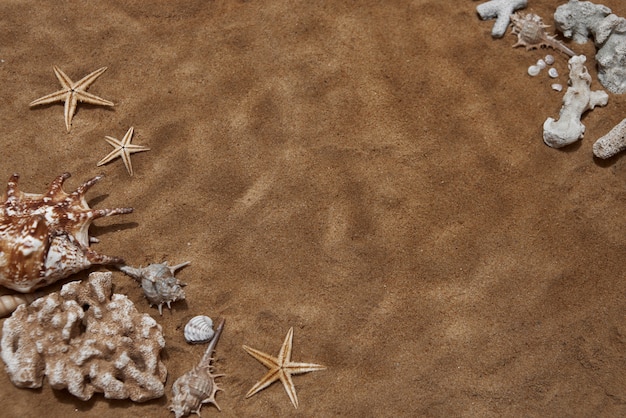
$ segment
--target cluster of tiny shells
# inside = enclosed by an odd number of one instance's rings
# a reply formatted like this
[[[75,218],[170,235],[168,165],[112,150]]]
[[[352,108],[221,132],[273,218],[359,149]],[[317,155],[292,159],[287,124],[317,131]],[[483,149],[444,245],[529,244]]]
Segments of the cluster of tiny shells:
[[[193,344],[205,343],[211,340],[215,333],[213,329],[213,322],[209,316],[200,315],[192,318],[186,325],[184,329],[184,336],[186,341]]]

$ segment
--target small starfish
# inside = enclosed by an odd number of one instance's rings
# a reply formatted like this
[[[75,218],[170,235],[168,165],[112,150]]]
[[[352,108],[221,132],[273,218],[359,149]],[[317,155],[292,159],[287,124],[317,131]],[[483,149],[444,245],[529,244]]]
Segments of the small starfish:
[[[66,129],[69,132],[71,128],[72,119],[76,111],[78,101],[95,105],[110,106],[114,106],[113,102],[101,98],[86,91],[89,87],[100,75],[106,71],[107,67],[103,67],[91,73],[75,83],[57,66],[52,66],[57,78],[63,87],[63,89],[47,95],[33,101],[28,105],[31,107],[43,104],[48,104],[60,101],[64,101],[64,113]]]
[[[277,357],[273,357],[267,354],[244,345],[243,348],[246,352],[270,369],[249,391],[246,395],[246,398],[250,397],[278,380],[282,383],[289,397],[295,408],[299,407],[295,388],[291,376],[295,374],[299,374],[327,369],[324,366],[311,363],[302,363],[292,362],[291,359],[293,332],[293,326],[288,332]]]
[[[130,154],[150,150],[147,146],[137,145],[130,144],[134,130],[131,126],[121,141],[109,136],[105,137],[106,141],[115,148],[115,149],[97,163],[97,167],[103,165],[119,157],[121,157],[130,176],[133,176],[133,171],[130,156]]]

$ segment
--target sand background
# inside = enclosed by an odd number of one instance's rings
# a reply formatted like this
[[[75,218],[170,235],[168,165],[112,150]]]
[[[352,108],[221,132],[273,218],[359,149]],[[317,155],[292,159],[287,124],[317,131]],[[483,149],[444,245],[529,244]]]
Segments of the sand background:
[[[192,261],[177,277],[186,282],[187,300],[161,315],[149,307],[135,281],[115,271],[115,292],[129,295],[140,311],[153,315],[163,327],[167,345],[162,356],[169,372],[165,397],[142,404],[107,400],[100,395],[85,403],[62,391],[17,389],[0,370],[1,416],[167,417],[172,382],[197,362],[205,347],[185,344],[181,330],[188,319],[199,313],[228,320],[215,354],[222,391],[216,396],[222,412],[204,406],[202,416],[593,416],[626,415],[626,286],[624,267],[626,244],[626,158],[597,161],[591,151],[593,142],[626,117],[626,96],[610,94],[609,104],[584,115],[585,139],[560,151],[542,144],[542,124],[547,117],[557,118],[563,94],[551,90],[547,71],[532,79],[525,69],[548,52],[511,48],[516,38],[509,34],[495,41],[490,34],[493,22],[478,19],[475,1],[438,0],[330,1],[59,1],[5,0],[0,3],[1,151],[0,180],[19,171],[22,191],[43,192],[57,174],[71,172],[66,191],[100,172],[107,175],[88,195],[93,208],[134,207],[134,214],[98,220],[90,231],[102,241],[93,247],[103,254],[123,256],[130,264]],[[246,400],[243,396],[267,370],[241,349],[242,343],[276,355],[289,327],[294,327],[293,360],[325,364],[328,370],[294,377],[300,408],[295,411],[279,383]],[[62,104],[28,109],[30,101],[60,88],[51,66],[59,65],[74,81],[104,65],[109,68],[88,91],[115,102],[114,109],[80,105],[70,133],[65,132]],[[131,179],[119,159],[101,168],[95,164],[111,150],[103,136],[121,138],[130,126],[135,127],[134,143],[151,147],[151,151],[132,155],[135,174]],[[527,10],[541,15],[549,25],[559,1],[531,0]],[[598,88],[592,42],[570,47],[587,55],[594,90]],[[553,52],[561,83],[567,84],[567,58]],[[625,2],[605,0],[617,15],[626,16]]]

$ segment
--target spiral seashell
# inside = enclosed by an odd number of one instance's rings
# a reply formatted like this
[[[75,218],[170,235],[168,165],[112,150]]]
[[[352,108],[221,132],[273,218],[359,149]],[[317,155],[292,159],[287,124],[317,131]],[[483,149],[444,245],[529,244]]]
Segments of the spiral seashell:
[[[28,304],[37,299],[45,295],[49,292],[43,291],[38,291],[40,292],[21,294],[13,294],[0,296],[0,317],[4,317],[9,315],[16,310],[18,306],[24,304]]]
[[[540,73],[541,69],[539,66],[535,65],[530,65],[532,66],[529,66],[527,71],[530,76],[536,76]]]
[[[193,317],[186,325],[184,329],[184,336],[187,342],[192,343],[205,343],[211,340],[215,333],[213,329],[213,322],[210,317],[201,315]]]
[[[169,266],[167,262],[151,264],[143,268],[135,268],[131,266],[123,265],[117,266],[121,271],[139,281],[151,306],[156,305],[161,315],[163,303],[171,310],[171,303],[176,301],[185,299],[185,294],[182,288],[185,284],[179,281],[174,275],[177,270],[190,264],[190,262],[186,262],[173,266]]]

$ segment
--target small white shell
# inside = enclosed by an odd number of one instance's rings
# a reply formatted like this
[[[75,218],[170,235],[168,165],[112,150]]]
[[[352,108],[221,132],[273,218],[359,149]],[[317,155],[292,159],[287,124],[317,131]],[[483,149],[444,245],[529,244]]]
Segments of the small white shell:
[[[187,323],[184,329],[184,336],[187,342],[192,343],[205,343],[211,340],[215,333],[213,329],[213,322],[209,316],[195,316]]]
[[[541,69],[539,66],[535,65],[532,65],[528,67],[528,74],[533,77],[538,75],[540,73]]]
[[[548,74],[551,78],[555,78],[559,75],[557,70],[555,70],[557,69],[553,67],[548,70]]]
[[[561,84],[555,83],[551,85],[551,88],[556,91],[562,91],[563,87]]]
[[[555,61],[555,59],[553,55],[547,54],[544,58],[545,63],[549,65],[552,65]]]
[[[543,59],[539,59],[535,65],[541,69],[542,69],[546,68],[547,64]]]

